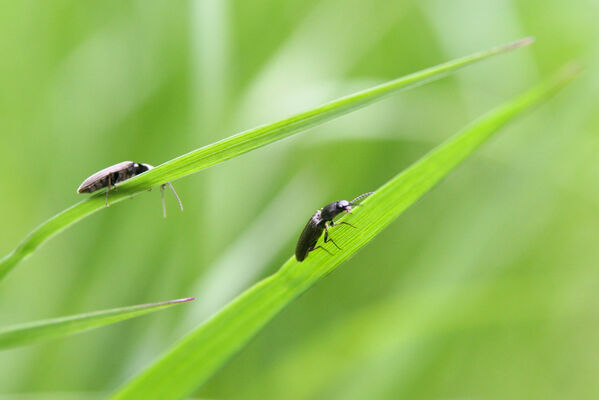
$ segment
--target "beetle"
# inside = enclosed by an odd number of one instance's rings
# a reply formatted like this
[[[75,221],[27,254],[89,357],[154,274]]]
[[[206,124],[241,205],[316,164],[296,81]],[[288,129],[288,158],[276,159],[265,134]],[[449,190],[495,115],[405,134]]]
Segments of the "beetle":
[[[154,168],[152,165],[145,163],[138,163],[130,161],[124,161],[103,169],[95,173],[83,181],[77,190],[77,193],[92,193],[105,187],[107,188],[105,201],[107,208],[109,205],[108,198],[111,188],[120,183],[135,176]],[[171,183],[161,184],[162,205],[163,209],[163,216],[166,217],[166,210],[164,198],[164,191],[167,184],[168,184],[179,204],[181,211],[183,211],[183,207],[179,197]]]
[[[330,241],[340,250],[341,250],[329,235],[328,228],[340,225],[348,225],[356,229],[356,227],[346,222],[342,222],[334,223],[333,220],[336,216],[343,212],[349,213],[354,207],[358,206],[358,202],[375,192],[369,192],[361,195],[350,201],[342,200],[333,202],[316,211],[312,216],[304,228],[298,240],[295,251],[296,258],[300,263],[307,257],[308,253],[319,248],[324,250],[332,256],[330,252],[320,245],[316,246],[318,240],[325,231],[324,243]]]

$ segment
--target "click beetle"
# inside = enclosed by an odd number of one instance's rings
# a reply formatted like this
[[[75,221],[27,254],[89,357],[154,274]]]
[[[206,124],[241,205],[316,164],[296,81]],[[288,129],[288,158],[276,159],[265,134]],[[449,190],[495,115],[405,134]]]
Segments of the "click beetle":
[[[103,169],[95,173],[83,181],[77,190],[77,193],[92,193],[105,187],[107,188],[105,202],[107,207],[109,206],[108,199],[109,193],[112,187],[128,179],[154,168],[152,165],[144,163],[138,163],[130,161],[124,161]],[[183,207],[179,197],[171,183],[161,184],[163,215],[166,218],[166,210],[164,198],[164,191],[167,184],[168,184],[177,200],[179,204],[181,211],[183,211]]]
[[[356,227],[346,222],[333,223],[333,219],[342,212],[348,213],[356,206],[359,201],[373,193],[374,192],[368,192],[357,197],[351,201],[343,200],[333,202],[318,210],[314,213],[304,228],[298,240],[295,251],[296,259],[300,262],[306,258],[309,252],[320,248],[331,254],[328,250],[321,246],[316,246],[318,240],[325,231],[324,243],[330,241],[339,249],[340,249],[329,235],[328,228],[339,225],[348,225],[356,229]]]

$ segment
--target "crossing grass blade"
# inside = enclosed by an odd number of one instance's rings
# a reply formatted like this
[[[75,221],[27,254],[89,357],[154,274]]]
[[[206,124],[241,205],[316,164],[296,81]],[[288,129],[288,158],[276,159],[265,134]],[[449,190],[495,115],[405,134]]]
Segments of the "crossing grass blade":
[[[254,128],[198,149],[166,162],[152,170],[119,184],[118,189],[110,192],[110,203],[114,204],[140,193],[152,187],[179,179],[250,151],[277,141],[363,107],[394,93],[435,80],[470,64],[533,43],[533,38],[525,38],[518,41],[447,62],[385,83],[330,102],[313,109],[273,123]],[[45,221],[28,235],[12,252],[0,260],[0,279],[47,240],[78,221],[105,207],[104,191],[91,196]]]
[[[146,314],[160,310],[164,308],[194,300],[194,298],[185,298],[174,300],[117,308],[59,318],[44,320],[6,328],[0,330],[0,350],[23,346],[81,332]]]
[[[577,74],[577,69],[568,68],[556,77],[498,107],[472,123],[426,155],[406,170],[394,177],[369,197],[345,219],[359,229],[353,229],[342,226],[334,228],[335,240],[342,250],[331,249],[336,253],[332,256],[323,251],[311,253],[304,262],[300,263],[293,258],[289,259],[278,272],[258,283],[242,294],[209,320],[187,335],[156,362],[117,391],[111,399],[178,399],[190,394],[221,367],[278,313],[292,301],[354,254],[371,240],[407,208],[413,204],[484,143],[500,128],[519,114],[542,101],[569,82]]]

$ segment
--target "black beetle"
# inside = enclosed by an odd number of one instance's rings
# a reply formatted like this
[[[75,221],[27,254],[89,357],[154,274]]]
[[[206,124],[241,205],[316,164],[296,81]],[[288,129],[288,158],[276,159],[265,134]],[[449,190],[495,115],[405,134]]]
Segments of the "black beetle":
[[[108,201],[108,196],[111,188],[117,184],[133,177],[154,168],[152,165],[144,163],[137,163],[130,161],[124,161],[101,170],[95,173],[83,181],[77,190],[77,193],[92,193],[102,188],[106,187],[106,206],[109,206]],[[164,199],[164,190],[167,184],[161,185],[163,216],[166,217],[166,209]],[[183,206],[174,188],[170,182],[167,182],[179,204],[181,211],[183,211]]]
[[[306,225],[299,238],[296,246],[295,253],[296,259],[300,262],[304,260],[311,251],[321,248],[331,254],[328,250],[321,246],[315,246],[318,240],[325,230],[324,243],[330,241],[339,249],[340,249],[328,234],[328,228],[331,227],[344,224],[354,228],[356,227],[346,222],[333,223],[333,219],[342,212],[349,213],[353,207],[358,206],[357,202],[372,194],[374,192],[368,192],[357,197],[351,201],[343,200],[332,202],[314,213]]]

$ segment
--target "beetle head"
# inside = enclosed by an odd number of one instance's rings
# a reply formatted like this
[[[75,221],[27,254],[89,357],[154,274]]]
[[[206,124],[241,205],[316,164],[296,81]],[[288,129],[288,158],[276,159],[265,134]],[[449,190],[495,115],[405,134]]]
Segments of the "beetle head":
[[[349,201],[345,200],[342,200],[337,202],[337,206],[336,207],[339,212],[347,212],[351,211],[352,207],[351,203]]]
[[[348,212],[352,210],[352,205],[349,201],[345,200],[341,200],[329,204],[322,209],[321,214],[323,220],[330,221],[339,214],[343,212]]]
[[[133,166],[135,172],[135,176],[136,175],[140,174],[154,168],[152,165],[144,163],[135,163]]]

